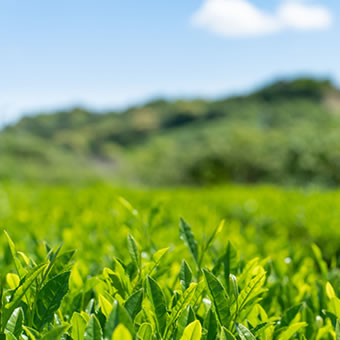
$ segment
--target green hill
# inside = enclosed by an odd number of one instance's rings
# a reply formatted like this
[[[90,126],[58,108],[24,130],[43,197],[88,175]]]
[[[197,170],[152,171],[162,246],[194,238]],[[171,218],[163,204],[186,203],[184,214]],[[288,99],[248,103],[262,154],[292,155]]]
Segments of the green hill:
[[[132,107],[122,112],[109,112],[98,114],[79,108],[51,114],[40,114],[22,119],[16,124],[5,128],[0,134],[0,179],[13,179],[59,181],[77,181],[103,179],[166,185],[216,184],[222,182],[272,182],[286,184],[306,184],[313,183],[335,185],[340,183],[340,93],[328,80],[297,79],[292,81],[279,81],[246,96],[236,96],[215,101],[199,100],[156,100],[140,106]]]

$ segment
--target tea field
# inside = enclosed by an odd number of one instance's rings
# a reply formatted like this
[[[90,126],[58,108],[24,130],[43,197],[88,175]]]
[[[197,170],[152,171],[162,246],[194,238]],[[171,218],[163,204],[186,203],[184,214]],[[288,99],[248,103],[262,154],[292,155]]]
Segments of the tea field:
[[[102,339],[164,339],[168,340],[259,339],[340,339],[340,192],[310,188],[300,189],[265,186],[226,186],[207,189],[125,189],[102,183],[76,186],[13,183],[3,183],[0,188],[0,266],[1,272],[0,339],[75,339],[79,340]]]

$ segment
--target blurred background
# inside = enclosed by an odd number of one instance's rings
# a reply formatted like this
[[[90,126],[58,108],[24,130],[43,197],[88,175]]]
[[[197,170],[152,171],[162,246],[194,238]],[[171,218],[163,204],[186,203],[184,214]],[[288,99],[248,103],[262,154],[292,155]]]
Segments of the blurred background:
[[[146,1],[128,0],[120,1],[60,0],[56,2],[5,0],[0,3],[0,180],[78,183],[104,181],[133,185],[167,186],[192,185],[198,186],[225,183],[273,183],[285,185],[310,185],[335,186],[340,184],[340,23],[340,4],[338,0],[200,0]]]

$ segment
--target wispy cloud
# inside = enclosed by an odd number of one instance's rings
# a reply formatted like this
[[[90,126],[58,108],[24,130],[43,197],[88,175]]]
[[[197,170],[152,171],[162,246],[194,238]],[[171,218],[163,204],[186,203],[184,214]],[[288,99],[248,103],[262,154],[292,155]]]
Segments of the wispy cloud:
[[[191,21],[194,26],[206,29],[217,34],[228,37],[256,36],[276,33],[285,30],[322,30],[330,27],[333,20],[330,10],[324,6],[312,4],[302,0],[283,0],[276,10],[272,12],[266,11],[256,6],[248,0],[204,0],[203,4],[193,15]]]

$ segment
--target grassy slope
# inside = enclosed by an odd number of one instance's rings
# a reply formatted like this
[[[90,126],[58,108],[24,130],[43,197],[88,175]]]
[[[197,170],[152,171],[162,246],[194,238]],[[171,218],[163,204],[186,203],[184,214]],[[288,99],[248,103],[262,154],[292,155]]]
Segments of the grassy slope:
[[[231,181],[248,182],[305,183],[311,181],[332,185],[340,183],[339,171],[340,119],[335,113],[338,109],[333,100],[330,107],[328,97],[337,98],[338,92],[328,83],[302,79],[290,82],[276,83],[248,96],[215,101],[155,101],[139,107],[133,107],[122,113],[94,114],[81,109],[22,119],[19,123],[0,133],[0,178],[10,178],[60,180],[88,180],[92,178],[106,178],[141,182],[151,184],[201,184]]]

